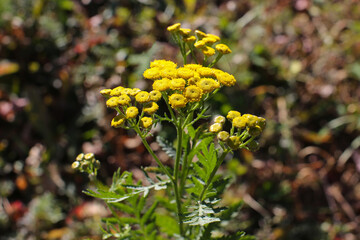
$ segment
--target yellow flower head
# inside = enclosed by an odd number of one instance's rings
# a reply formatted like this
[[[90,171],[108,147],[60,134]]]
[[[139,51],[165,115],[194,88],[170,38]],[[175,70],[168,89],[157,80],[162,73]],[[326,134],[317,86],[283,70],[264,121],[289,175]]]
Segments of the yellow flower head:
[[[163,69],[162,69],[160,73],[161,77],[166,78],[173,79],[171,78],[176,78],[177,76],[177,70],[173,68],[165,68]]]
[[[246,120],[247,124],[246,126],[251,127],[255,127],[257,125],[258,117],[254,115],[248,114],[244,114],[242,117]]]
[[[148,92],[144,91],[139,92],[135,97],[135,100],[140,103],[146,103],[150,101],[150,97]]]
[[[221,116],[217,116],[216,118],[215,116],[214,122],[217,123],[224,124],[226,119],[224,118],[226,117]]]
[[[222,129],[222,124],[218,123],[216,123],[212,124],[209,128],[209,131],[213,133],[217,133],[221,131]]]
[[[206,44],[206,42],[202,40],[198,40],[200,41],[195,42],[194,47],[199,48],[203,48]]]
[[[179,30],[181,26],[181,24],[180,23],[176,23],[172,25],[167,27],[167,31],[171,32],[175,32]]]
[[[200,39],[201,39],[207,36],[207,34],[199,30],[195,30],[195,35]]]
[[[228,142],[226,142],[229,147],[234,150],[237,150],[235,149],[239,148],[239,146],[241,142],[240,137],[236,136],[230,136],[227,141]]]
[[[125,94],[123,94],[118,97],[118,101],[119,105],[124,106],[129,104],[131,100],[129,96]]]
[[[159,68],[155,67],[154,68],[150,68],[145,70],[143,74],[144,78],[148,79],[155,80],[160,78],[160,72]]]
[[[177,64],[169,60],[155,60],[151,62],[150,65],[151,68],[160,68],[158,69],[167,68],[176,68],[177,66]]]
[[[171,104],[172,108],[181,108],[185,107],[187,102],[185,97],[181,94],[180,94],[174,93],[176,94],[172,94],[169,98],[169,104]]]
[[[195,70],[200,74],[201,77],[213,77],[215,76],[214,71],[212,68],[206,67],[201,67]]]
[[[246,127],[247,123],[247,119],[242,116],[240,117],[235,117],[232,122],[233,126],[237,128],[242,129]]]
[[[228,54],[232,52],[231,50],[227,45],[223,44],[217,44],[215,47],[216,50],[222,54]]]
[[[180,28],[179,30],[180,34],[184,37],[188,37],[190,35],[191,31],[191,29]]]
[[[132,106],[132,107],[127,108],[126,111],[126,117],[127,119],[131,118],[135,118],[138,114],[139,112],[137,107]]]
[[[149,93],[150,99],[151,101],[155,101],[155,102],[160,100],[162,96],[160,91],[156,90],[154,90]]]
[[[237,111],[229,111],[227,115],[227,117],[231,122],[234,118],[239,117],[241,116],[241,113]]]
[[[170,80],[166,78],[162,78],[164,79],[154,81],[153,86],[152,84],[153,89],[161,92],[164,91],[168,90],[170,87]]]
[[[115,107],[119,106],[119,104],[118,97],[112,97],[106,101],[106,106],[110,108],[117,108]]]
[[[226,86],[232,86],[236,84],[236,80],[234,76],[228,73],[224,72],[218,72],[217,74],[216,72],[216,77],[218,81],[222,84]]]
[[[197,73],[196,72],[195,76],[189,79],[188,80],[188,85],[196,85],[197,83],[200,79],[200,75]]]
[[[184,95],[187,101],[190,102],[197,102],[201,100],[202,95],[203,91],[199,87],[192,85],[185,88],[185,90]]]
[[[140,125],[145,128],[149,128],[151,126],[153,122],[152,118],[148,117],[144,117],[140,119]]]
[[[177,75],[179,78],[188,79],[194,76],[194,71],[188,68],[182,67],[183,68],[178,68],[177,71]]]
[[[138,88],[134,88],[130,90],[129,93],[130,96],[136,96],[138,92],[139,93],[141,90]]]
[[[207,36],[201,40],[203,41],[207,44],[212,44],[218,41],[217,38],[215,38],[211,36]]]
[[[152,114],[154,114],[159,108],[159,107],[155,102],[151,102],[147,104],[146,104],[143,109],[144,112],[151,115]]]
[[[185,87],[186,81],[184,79],[180,78],[174,78],[176,79],[172,79],[170,82],[170,88],[173,90],[183,90]]]
[[[216,36],[218,35],[210,34],[206,34],[206,37],[214,38],[217,40],[215,41],[220,41],[220,37]]]
[[[84,155],[84,159],[86,160],[90,160],[94,158],[95,158],[95,157],[94,153],[88,153]]]
[[[191,43],[196,41],[196,37],[194,36],[188,36],[190,37],[183,38],[184,42]]]
[[[132,90],[131,88],[125,88],[122,90],[122,94],[131,95],[129,94],[133,91]]]
[[[214,80],[215,79],[209,78],[202,78],[197,84],[198,87],[203,90],[204,93],[208,93],[218,88],[219,87],[219,83]]]
[[[122,116],[118,115],[117,116],[113,118],[111,122],[111,126],[116,128],[120,127],[124,124],[126,119]]]
[[[100,91],[100,95],[101,94],[105,97],[110,97],[111,95],[111,91],[113,90],[109,89],[103,89]]]
[[[200,65],[201,64],[186,64],[185,63],[184,68],[188,68],[192,70],[195,70],[204,66]]]
[[[205,46],[205,47],[201,49],[202,53],[207,56],[213,56],[215,53],[215,49],[212,48],[208,46]]]
[[[117,87],[111,90],[110,95],[113,96],[119,96],[121,95],[123,90],[124,90],[124,87],[120,86]]]
[[[249,129],[249,133],[250,135],[255,137],[260,135],[262,131],[262,129],[258,126],[254,126],[256,127],[250,127]]]
[[[228,140],[229,136],[229,133],[225,131],[221,131],[217,134],[217,138],[221,141],[225,141],[224,142]]]

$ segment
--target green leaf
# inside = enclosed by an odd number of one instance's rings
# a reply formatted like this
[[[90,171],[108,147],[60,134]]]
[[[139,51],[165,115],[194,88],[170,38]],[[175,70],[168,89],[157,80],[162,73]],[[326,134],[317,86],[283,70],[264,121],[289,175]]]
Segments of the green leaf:
[[[116,203],[110,203],[111,207],[112,206],[118,210],[122,212],[124,212],[130,214],[134,214],[135,212],[134,208],[128,205],[118,202]]]
[[[172,144],[167,141],[167,140],[160,136],[157,136],[156,139],[159,145],[162,149],[170,158],[175,159],[176,157],[176,151]]]
[[[158,204],[158,201],[155,201],[146,213],[142,216],[141,220],[141,224],[144,225],[146,224],[148,220],[152,217],[155,210]]]
[[[155,220],[156,224],[160,229],[160,231],[166,233],[171,236],[175,234],[179,234],[179,226],[177,220],[167,215],[157,214]]]
[[[194,128],[192,128],[194,127],[190,125],[187,127],[188,135],[192,138],[190,139],[194,139],[196,135],[196,132]]]

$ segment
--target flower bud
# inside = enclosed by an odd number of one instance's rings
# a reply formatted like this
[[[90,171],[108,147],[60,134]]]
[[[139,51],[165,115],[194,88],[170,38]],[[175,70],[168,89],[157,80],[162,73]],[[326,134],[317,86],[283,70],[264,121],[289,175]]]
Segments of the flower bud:
[[[251,151],[257,151],[259,148],[259,143],[255,140],[253,140],[247,144],[248,149]]]
[[[234,150],[238,149],[241,142],[240,137],[236,136],[230,136],[228,140],[227,141],[227,145],[233,150]]]
[[[216,123],[212,124],[209,128],[209,131],[213,133],[217,133],[222,130],[222,124],[218,123]]]
[[[78,169],[80,166],[80,162],[78,161],[76,161],[72,163],[71,167],[74,169]]]
[[[76,158],[76,161],[82,161],[83,160],[85,155],[83,153],[79,154]]]
[[[224,142],[228,140],[229,138],[229,133],[225,131],[220,131],[217,135],[217,137],[219,140]]]
[[[216,118],[215,116],[214,122],[217,123],[224,124],[226,119],[224,118],[226,117],[221,116],[217,116]]]

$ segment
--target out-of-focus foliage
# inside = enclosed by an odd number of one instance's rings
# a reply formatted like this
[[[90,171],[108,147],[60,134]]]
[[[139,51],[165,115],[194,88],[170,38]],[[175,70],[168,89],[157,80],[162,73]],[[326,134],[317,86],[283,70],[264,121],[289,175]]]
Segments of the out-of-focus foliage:
[[[222,36],[233,51],[219,68],[234,74],[239,82],[237,86],[219,93],[212,103],[212,109],[222,114],[233,108],[264,116],[269,122],[262,139],[260,151],[254,154],[246,151],[237,152],[223,168],[236,176],[236,182],[224,196],[223,201],[233,203],[243,199],[246,205],[238,214],[238,221],[223,227],[230,231],[241,226],[247,233],[256,234],[259,239],[355,239],[359,234],[360,192],[360,103],[360,6],[356,0],[335,1],[315,0],[280,0],[215,1],[194,0],[174,1],[56,0],[0,0],[0,180],[1,186],[0,231],[3,239],[14,238],[32,239],[37,236],[51,239],[72,239],[82,236],[99,236],[99,229],[95,228],[98,217],[107,213],[98,204],[90,202],[80,191],[86,183],[84,178],[76,177],[69,168],[77,152],[94,152],[106,167],[98,174],[106,180],[118,168],[129,170],[138,165],[152,165],[152,159],[146,154],[139,139],[121,130],[110,129],[107,123],[114,116],[105,109],[98,89],[124,85],[146,89],[150,83],[140,78],[150,60],[157,58],[175,59],[176,54],[174,46],[164,42],[169,36],[162,30],[175,22]],[[61,209],[62,220],[49,222],[35,232],[21,222],[33,213],[34,202],[44,200],[50,195]],[[151,146],[161,155],[160,147],[154,142]],[[134,179],[142,178],[140,171],[134,171]],[[167,159],[164,154],[162,159],[166,165]],[[59,208],[51,208],[55,213]]]

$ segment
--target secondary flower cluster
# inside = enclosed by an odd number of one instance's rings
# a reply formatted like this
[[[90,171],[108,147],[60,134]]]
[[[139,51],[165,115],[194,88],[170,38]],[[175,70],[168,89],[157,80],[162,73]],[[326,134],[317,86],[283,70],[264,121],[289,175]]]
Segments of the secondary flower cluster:
[[[99,92],[108,99],[106,102],[107,107],[115,109],[118,113],[117,116],[112,119],[111,125],[116,128],[125,126],[126,122],[128,122],[130,126],[139,125],[143,128],[148,128],[152,126],[153,122],[153,114],[160,108],[156,102],[161,99],[161,93],[156,90],[150,91],[152,92],[142,91],[137,88],[125,88],[121,86],[112,89],[104,89]],[[150,117],[143,116],[146,114],[150,115]],[[137,117],[140,113],[140,117],[137,121]]]
[[[221,70],[207,67],[197,64],[186,64],[182,67],[177,68],[177,64],[171,61],[161,60],[155,60],[150,64],[150,68],[144,71],[143,77],[154,81],[152,86],[154,91],[165,92],[169,97],[169,103],[172,108],[184,108],[187,103],[199,102],[202,99],[203,95],[210,93],[224,85],[225,86],[233,86],[236,82],[234,76]]]
[[[237,111],[229,111],[226,117],[222,116],[218,116],[214,119],[214,123],[209,127],[209,132],[213,133],[217,135],[218,140],[227,144],[233,150],[244,147],[252,151],[257,150],[258,146],[258,142],[253,139],[258,136],[259,136],[265,127],[266,121],[264,118],[249,114],[245,114],[241,115],[241,113]],[[223,126],[226,120],[226,118],[231,121],[232,125],[230,132],[224,131]]]
[[[206,56],[213,56],[217,51],[220,55],[232,53],[230,49],[227,45],[223,44],[216,44],[214,49],[214,44],[220,41],[220,37],[213,34],[208,34],[203,32],[199,30],[195,30],[195,35],[191,35],[192,32],[191,29],[181,28],[181,23],[177,23],[168,27],[167,30],[173,34],[176,42],[182,41],[188,44],[191,48],[194,47],[200,50]]]
[[[86,172],[91,175],[95,175],[96,177],[97,171],[100,167],[100,161],[95,159],[95,157],[93,153],[88,153],[86,154],[82,153],[77,156],[75,161],[72,164],[72,168],[75,169],[76,169],[82,172]]]

